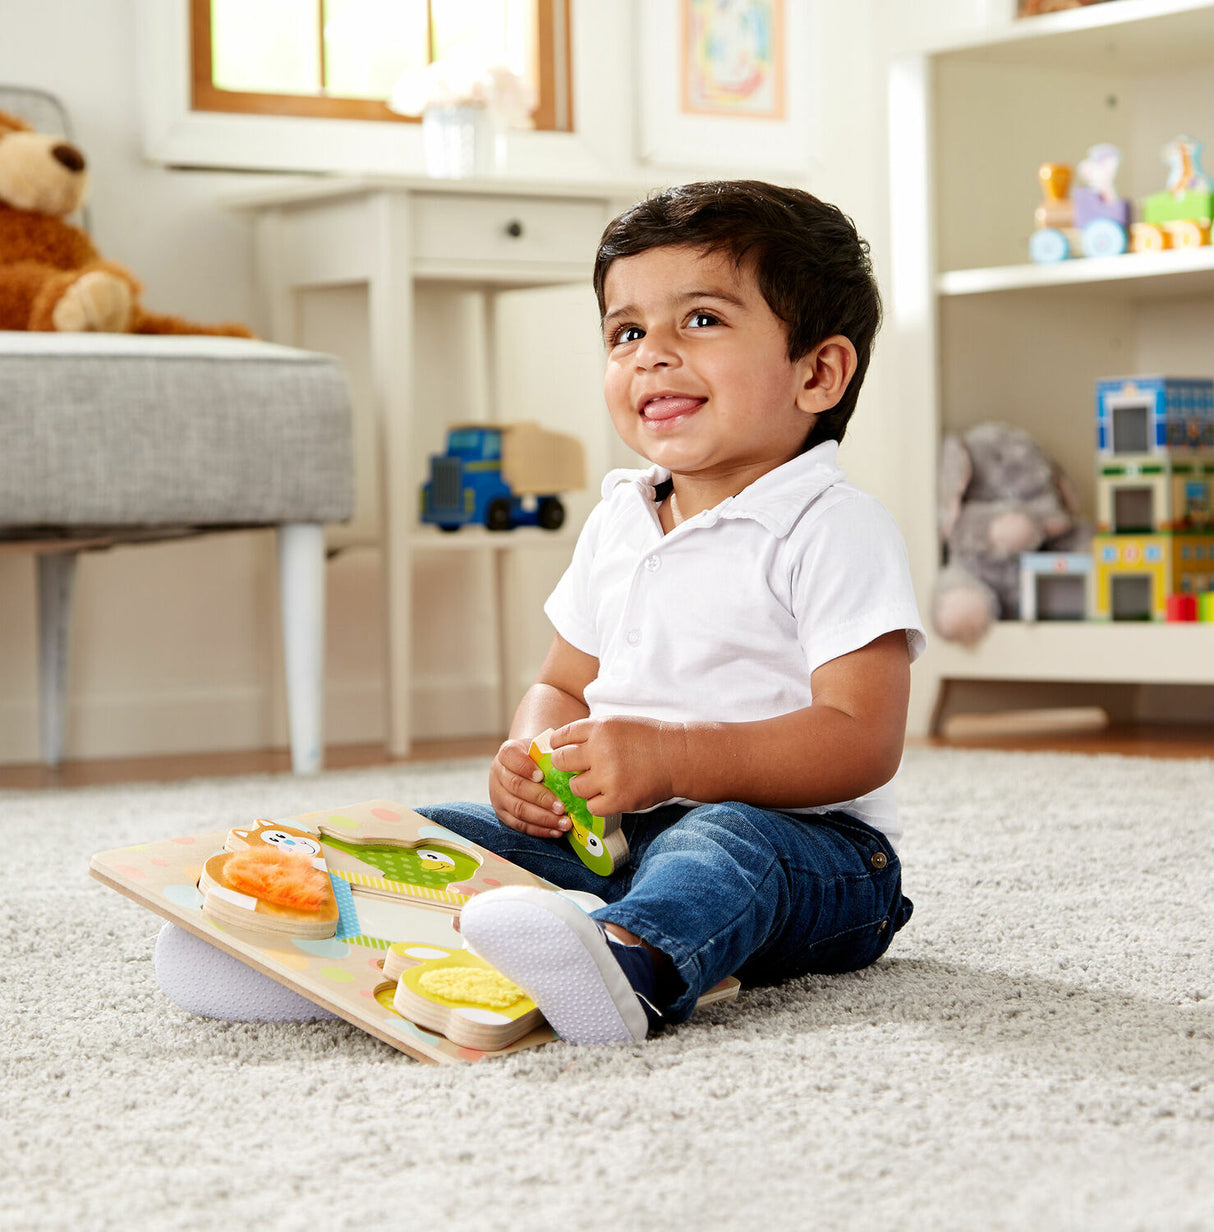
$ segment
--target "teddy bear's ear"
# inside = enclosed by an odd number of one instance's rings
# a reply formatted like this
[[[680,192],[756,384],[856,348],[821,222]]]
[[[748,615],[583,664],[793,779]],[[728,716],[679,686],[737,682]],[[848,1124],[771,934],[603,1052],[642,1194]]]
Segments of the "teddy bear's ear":
[[[0,136],[6,132],[17,131],[31,131],[30,125],[18,117],[10,113],[0,111]]]
[[[968,450],[960,437],[954,434],[946,434],[942,441],[937,483],[937,505],[938,527],[941,541],[947,540],[959,516],[964,495],[972,478],[973,468],[972,460]]]

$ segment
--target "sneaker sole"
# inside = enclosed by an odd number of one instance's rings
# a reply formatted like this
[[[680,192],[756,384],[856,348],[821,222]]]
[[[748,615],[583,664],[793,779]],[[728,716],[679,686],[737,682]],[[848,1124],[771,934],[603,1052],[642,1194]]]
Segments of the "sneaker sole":
[[[471,949],[529,993],[556,1034],[574,1044],[636,1043],[644,1039],[649,1029],[645,1012],[597,923],[572,903],[553,892],[527,887],[505,887],[481,893],[464,906],[460,918],[460,933]]]
[[[339,1017],[177,925],[165,924],[156,939],[153,961],[156,977],[164,994],[186,1012],[207,1018],[239,1022],[273,1022],[335,1020]]]

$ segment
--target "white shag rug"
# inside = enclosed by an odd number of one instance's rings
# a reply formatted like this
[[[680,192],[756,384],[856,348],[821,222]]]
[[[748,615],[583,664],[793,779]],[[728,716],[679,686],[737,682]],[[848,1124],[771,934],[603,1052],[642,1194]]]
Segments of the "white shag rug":
[[[276,776],[52,792],[0,791],[5,858],[0,871],[2,1062],[0,1100],[0,1227],[7,1229],[553,1229],[869,1229],[1178,1230],[1214,1228],[1214,762],[915,749],[907,754],[901,789],[907,832],[902,852],[915,915],[883,961],[861,973],[751,990],[640,1046],[597,1050],[559,1044],[466,1067],[438,1068],[413,1061],[347,1024],[229,1025],[189,1017],[165,1000],[152,977],[151,950],[160,919],[86,875],[95,851],[382,796],[412,805],[485,795],[483,761],[330,773],[309,781]]]

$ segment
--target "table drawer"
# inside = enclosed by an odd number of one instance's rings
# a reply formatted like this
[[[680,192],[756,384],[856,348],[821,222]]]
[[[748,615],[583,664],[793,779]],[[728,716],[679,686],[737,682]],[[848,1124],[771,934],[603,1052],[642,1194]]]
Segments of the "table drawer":
[[[422,261],[511,262],[560,265],[579,264],[590,267],[607,218],[604,204],[593,201],[520,197],[504,200],[426,194],[414,197],[414,253]]]

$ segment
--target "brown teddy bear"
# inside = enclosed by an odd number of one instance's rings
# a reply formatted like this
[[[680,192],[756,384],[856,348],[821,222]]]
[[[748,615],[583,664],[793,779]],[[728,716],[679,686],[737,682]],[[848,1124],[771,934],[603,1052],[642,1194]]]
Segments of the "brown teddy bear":
[[[37,133],[15,116],[0,111],[0,329],[67,332],[84,331],[153,334],[214,334],[252,338],[251,331],[239,324],[199,325],[176,316],[147,313],[140,304],[140,284],[123,266],[102,259],[86,233],[64,220],[81,206],[87,187],[86,161],[79,149],[60,137]]]

